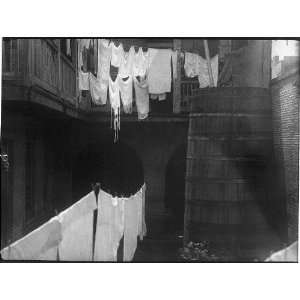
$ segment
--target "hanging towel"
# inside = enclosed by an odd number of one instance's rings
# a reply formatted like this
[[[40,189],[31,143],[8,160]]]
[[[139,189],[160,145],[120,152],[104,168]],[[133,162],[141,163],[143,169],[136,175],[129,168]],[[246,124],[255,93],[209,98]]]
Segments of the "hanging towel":
[[[209,86],[209,79],[208,68],[206,59],[205,59],[200,56],[199,57],[199,72],[198,76],[199,84],[200,88],[205,88]],[[211,59],[210,60],[213,78],[214,85],[215,87],[217,86],[218,78],[218,54]]]
[[[61,225],[58,219],[58,217],[54,217],[44,224],[21,239],[15,242],[11,245],[1,250],[1,257],[5,260],[46,260],[53,261],[57,260],[58,246],[62,238],[61,234]]]
[[[119,82],[120,91],[123,107],[125,113],[131,113],[132,111],[132,100],[133,82],[132,77],[130,74],[126,80],[125,80],[120,77],[118,78]]]
[[[91,73],[90,72],[89,79],[90,90],[92,101],[97,105],[105,105],[107,101],[108,81],[104,80],[101,78],[97,78]]]
[[[141,203],[140,192],[125,201],[124,216],[124,246],[123,261],[131,261],[133,258],[136,250],[137,244],[137,239],[139,232],[139,212],[138,214],[139,206],[139,200]]]
[[[111,42],[112,53],[111,60],[111,65],[113,65],[115,67],[120,67],[121,63],[122,59],[123,61],[124,54],[123,45],[120,43],[118,47],[115,46],[114,42]]]
[[[153,59],[150,65],[149,70],[148,78],[149,86],[149,93],[158,94],[169,92],[171,92],[171,59],[172,51],[169,49],[159,49]],[[154,55],[151,54],[152,50],[150,49],[148,49],[150,57]]]
[[[105,81],[108,85],[109,74],[110,70],[110,65],[112,53],[112,44],[109,44],[109,41],[104,39],[99,39],[98,42],[98,68],[97,77],[104,85]]]
[[[93,221],[94,211],[97,207],[95,193],[91,191],[90,193],[77,202],[66,210],[59,214],[59,219],[62,225],[62,240],[59,246],[59,257],[61,261],[92,261],[93,235]]]
[[[113,112],[113,127],[115,135],[114,140],[116,141],[118,137],[118,132],[120,129],[120,93],[118,75],[114,82],[109,76],[109,94],[112,112]]]
[[[158,49],[150,48],[148,49],[149,65],[149,69],[151,65],[159,50]]]
[[[136,98],[135,99],[137,107],[138,117],[138,119],[144,119],[148,117],[149,109],[149,99],[148,84],[147,77],[141,78],[140,77],[140,81],[134,76],[133,78]]]
[[[98,211],[97,224],[95,244],[94,261],[117,261],[117,253],[120,241],[123,235],[124,231],[124,201],[127,201],[122,198],[114,198],[109,194],[101,190],[100,191],[98,197]]]
[[[89,90],[89,72],[87,72],[79,71],[79,90]]]
[[[133,65],[135,57],[135,51],[133,45],[129,50],[129,51],[124,53],[124,54],[121,58],[120,66],[119,71],[119,76],[123,79],[133,75]]]
[[[133,67],[133,75],[136,76],[144,77],[148,71],[149,65],[149,52],[144,53],[141,47],[140,47],[137,53],[134,54]]]
[[[201,71],[199,61],[200,63],[200,57],[198,54],[186,52],[185,55],[185,61],[184,65],[185,73],[187,77],[194,77],[199,75]]]

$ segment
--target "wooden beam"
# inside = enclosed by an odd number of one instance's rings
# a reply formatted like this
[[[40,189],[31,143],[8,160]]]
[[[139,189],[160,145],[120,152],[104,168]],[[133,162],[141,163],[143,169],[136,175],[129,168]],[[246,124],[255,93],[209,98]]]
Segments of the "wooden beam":
[[[173,84],[173,113],[180,113],[181,111],[181,63],[181,40],[179,39],[174,39],[173,42],[173,47],[174,51],[176,51],[177,58],[176,71],[175,69],[176,75],[176,79],[174,79]]]
[[[214,82],[212,73],[210,57],[209,49],[207,40],[204,40],[203,39],[205,52],[207,65],[208,69],[209,79],[209,85],[210,87],[214,87]]]

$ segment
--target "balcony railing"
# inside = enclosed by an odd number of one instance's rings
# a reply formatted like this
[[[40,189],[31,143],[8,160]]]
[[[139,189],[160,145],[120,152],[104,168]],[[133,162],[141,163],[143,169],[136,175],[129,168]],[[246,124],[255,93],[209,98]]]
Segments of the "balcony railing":
[[[3,80],[15,80],[20,79],[24,80],[24,85],[31,86],[36,86],[54,96],[60,101],[75,107],[76,105],[78,92],[76,88],[76,63],[70,61],[60,50],[59,41],[57,40],[45,39],[3,39],[3,46],[2,56],[3,60]]]

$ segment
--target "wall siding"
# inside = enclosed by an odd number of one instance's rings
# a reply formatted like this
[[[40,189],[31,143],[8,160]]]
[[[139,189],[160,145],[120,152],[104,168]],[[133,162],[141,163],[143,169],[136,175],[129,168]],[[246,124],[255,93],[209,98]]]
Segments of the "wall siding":
[[[286,202],[286,206],[288,233],[288,242],[290,243],[298,239],[298,202],[299,194],[298,190],[299,178],[299,160],[298,156],[299,144],[299,73],[295,73],[286,77],[281,77],[274,80],[271,85],[273,121],[273,132],[275,159],[278,171],[282,174],[284,184],[283,191]]]

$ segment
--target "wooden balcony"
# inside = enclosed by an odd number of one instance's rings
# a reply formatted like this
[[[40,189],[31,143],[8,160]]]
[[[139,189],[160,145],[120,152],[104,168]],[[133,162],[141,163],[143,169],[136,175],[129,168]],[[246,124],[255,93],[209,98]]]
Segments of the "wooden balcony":
[[[2,46],[3,44],[3,74],[2,72],[3,87],[2,94],[3,100],[16,100],[20,102],[30,101],[75,116],[85,118],[94,118],[98,119],[104,116],[110,116],[110,109],[109,99],[107,104],[103,106],[93,106],[89,92],[83,97],[81,93],[78,89],[77,62],[77,45],[75,39],[72,48],[72,55],[71,59],[64,54],[61,50],[60,44],[62,40],[58,39],[3,39]],[[194,81],[183,80],[180,73],[182,66],[180,60],[178,66],[179,74],[178,79],[173,82],[173,88],[171,93],[167,97],[167,101],[160,101],[163,103],[151,106],[151,115],[161,118],[166,117],[170,118],[174,117],[179,118],[186,116],[189,110],[189,98],[198,87],[198,83]],[[136,108],[134,107],[133,115],[127,115],[125,119],[136,119]],[[175,102],[177,106],[175,109]]]
[[[77,83],[77,76],[76,55],[72,62],[65,54],[60,51],[60,40],[42,39],[4,39],[2,43],[3,47],[3,71],[2,75],[3,85],[3,100],[30,101],[38,103],[60,111],[64,111],[69,108],[77,109],[77,101],[79,93],[76,87]],[[32,93],[28,97],[28,91]]]

